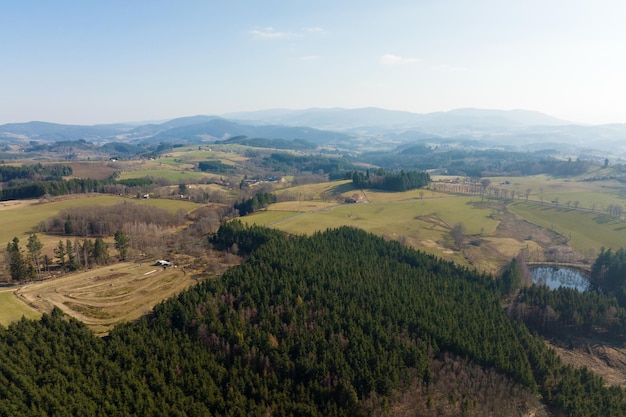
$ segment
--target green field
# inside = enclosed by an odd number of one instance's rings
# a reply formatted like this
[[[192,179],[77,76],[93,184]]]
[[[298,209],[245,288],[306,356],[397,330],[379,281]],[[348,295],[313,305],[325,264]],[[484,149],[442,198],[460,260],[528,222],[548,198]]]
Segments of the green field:
[[[447,241],[451,227],[458,223],[462,223],[468,235],[490,236],[494,233],[500,221],[491,218],[491,209],[474,207],[469,203],[476,202],[476,198],[458,197],[403,201],[391,203],[371,204],[343,204],[330,208],[298,214],[293,212],[273,211],[272,206],[267,210],[245,217],[241,220],[250,224],[267,225],[292,234],[307,235],[330,228],[335,228],[346,225],[359,228],[392,239],[405,240],[418,247],[428,247],[428,251],[464,263],[459,255],[447,249],[443,242]]]
[[[563,207],[557,208],[552,206],[522,203],[515,203],[509,206],[510,211],[523,218],[533,223],[548,229],[554,230],[567,238],[571,238],[569,245],[584,254],[591,254],[590,250],[597,252],[602,247],[617,249],[626,246],[626,222],[612,218],[602,213],[592,212],[570,209]]]
[[[170,181],[197,180],[206,177],[207,175],[201,172],[176,170],[164,168],[162,169],[154,169],[131,171],[126,171],[121,174],[120,175],[119,179],[131,179],[149,177],[166,179]]]
[[[548,203],[558,198],[559,206],[567,206],[568,201],[572,207],[577,203],[579,208],[583,208],[601,210],[610,204],[622,205],[626,203],[626,186],[616,181],[611,180],[597,181],[584,181],[572,179],[555,178],[543,175],[524,177],[491,177],[491,186],[516,192],[516,199],[525,200],[525,191],[530,189],[529,200]],[[499,184],[506,181],[511,182],[507,186]]]
[[[290,217],[295,216],[299,214],[298,212],[282,211],[260,211],[251,216],[246,216],[239,219],[243,223],[249,225],[270,226],[275,223],[282,221]]]
[[[490,210],[474,208],[467,203],[477,201],[473,198],[448,198],[446,199],[436,199],[375,204],[360,204],[342,205],[330,210],[315,212],[278,223],[275,227],[292,232],[308,234],[313,232],[345,225],[355,226],[379,234],[404,234],[408,231],[423,233],[423,228],[432,229],[417,217],[424,216],[436,217],[451,226],[457,223],[463,223],[468,234],[492,233],[499,223],[489,218]]]
[[[23,316],[30,319],[35,319],[39,318],[41,314],[17,298],[14,294],[14,289],[0,289],[0,324],[6,326],[12,322],[18,320]]]

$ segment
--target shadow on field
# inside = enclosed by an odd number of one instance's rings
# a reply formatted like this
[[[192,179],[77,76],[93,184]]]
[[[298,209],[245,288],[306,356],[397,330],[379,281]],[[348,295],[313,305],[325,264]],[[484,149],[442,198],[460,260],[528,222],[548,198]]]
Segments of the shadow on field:
[[[599,215],[593,218],[593,220],[598,224],[605,224],[609,223],[614,219],[606,215]]]
[[[333,196],[339,195],[346,192],[350,191],[355,190],[354,184],[350,182],[344,184],[338,185],[333,187],[328,190],[328,193]]]

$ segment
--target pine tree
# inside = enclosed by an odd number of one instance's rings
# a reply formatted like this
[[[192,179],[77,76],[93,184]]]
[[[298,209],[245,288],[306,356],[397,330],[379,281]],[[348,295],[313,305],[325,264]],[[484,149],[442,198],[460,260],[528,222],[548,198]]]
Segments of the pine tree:
[[[28,278],[34,278],[35,274],[32,264],[24,255],[22,250],[20,247],[18,238],[14,237],[12,241],[7,246],[6,252],[11,278],[15,281],[22,281]]]
[[[60,240],[57,246],[54,250],[54,254],[58,259],[59,265],[62,270],[66,270],[66,251],[65,246],[62,241],[63,240]]]
[[[79,265],[77,261],[75,251],[71,241],[69,239],[67,240],[66,241],[65,248],[65,252],[67,256],[67,268],[71,271],[76,271],[79,267]]]
[[[123,230],[118,230],[114,236],[115,243],[115,247],[119,252],[120,260],[126,260],[127,255],[128,253],[128,249],[130,245],[130,239],[127,234],[122,231]]]
[[[100,265],[107,264],[109,259],[108,248],[106,244],[102,238],[96,238],[93,249],[93,258],[96,264]]]

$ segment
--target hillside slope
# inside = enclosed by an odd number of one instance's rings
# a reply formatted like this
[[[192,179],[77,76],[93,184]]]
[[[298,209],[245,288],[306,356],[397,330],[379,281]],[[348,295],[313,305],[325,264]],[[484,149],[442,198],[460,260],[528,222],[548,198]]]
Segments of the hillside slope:
[[[491,278],[354,229],[342,228],[308,237],[286,237],[270,229],[244,228],[236,222],[222,227],[213,242],[218,247],[238,248],[241,253],[251,253],[247,262],[228,271],[220,280],[207,280],[156,307],[148,318],[116,327],[104,341],[96,338],[79,322],[64,319],[58,309],[38,322],[23,320],[0,332],[0,415],[137,415],[322,416],[389,415],[411,405],[401,400],[401,393],[417,389],[425,393],[424,415],[493,415],[516,415],[538,411],[533,393],[541,395],[552,409],[570,415],[626,415],[626,400],[621,389],[604,389],[602,380],[583,370],[562,366],[554,353],[522,326],[509,320],[499,305],[499,289]],[[472,380],[472,374],[481,389],[458,390],[460,381]],[[497,407],[494,398],[508,398],[509,410]]]

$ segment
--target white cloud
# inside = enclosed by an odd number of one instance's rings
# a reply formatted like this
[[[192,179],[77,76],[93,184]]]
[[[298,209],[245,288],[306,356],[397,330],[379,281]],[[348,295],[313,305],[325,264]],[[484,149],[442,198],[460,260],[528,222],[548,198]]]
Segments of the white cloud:
[[[420,61],[418,58],[406,57],[390,54],[385,54],[380,59],[380,63],[386,65],[399,65],[403,64],[416,63]]]
[[[287,33],[277,31],[271,27],[266,27],[264,28],[256,28],[250,31],[253,37],[261,39],[275,39],[287,37]]]

